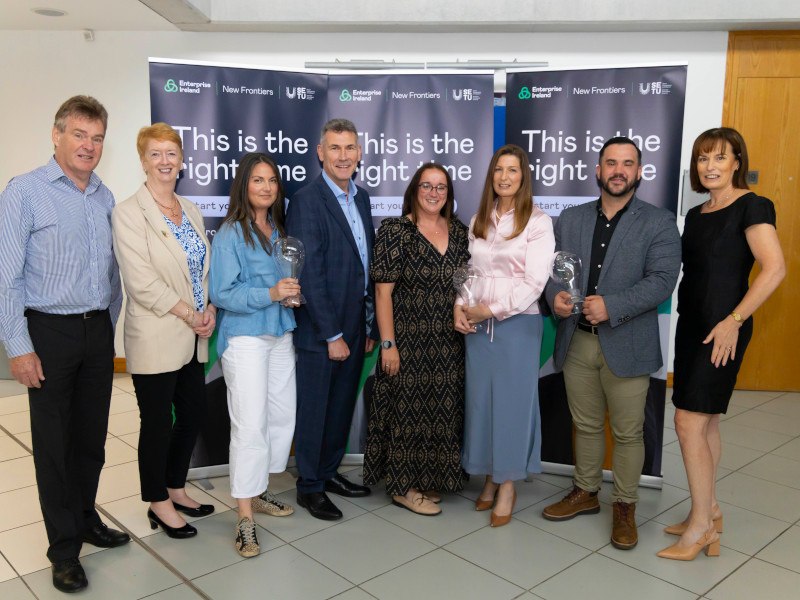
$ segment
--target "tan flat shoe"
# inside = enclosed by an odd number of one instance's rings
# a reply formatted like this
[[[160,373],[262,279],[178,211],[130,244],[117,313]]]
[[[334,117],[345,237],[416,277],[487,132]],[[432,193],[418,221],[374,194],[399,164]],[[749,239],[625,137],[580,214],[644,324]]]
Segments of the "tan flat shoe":
[[[404,496],[392,496],[392,503],[397,506],[404,508],[414,513],[426,516],[436,516],[442,512],[440,507],[420,493],[411,500]]]
[[[706,556],[717,557],[720,555],[720,537],[713,526],[704,534],[690,547],[680,547],[677,543],[656,553],[658,557],[675,560],[686,561],[690,561],[694,560],[701,550],[705,550]]]
[[[423,496],[432,502],[438,504],[442,501],[442,494],[435,490],[429,490],[422,492]]]

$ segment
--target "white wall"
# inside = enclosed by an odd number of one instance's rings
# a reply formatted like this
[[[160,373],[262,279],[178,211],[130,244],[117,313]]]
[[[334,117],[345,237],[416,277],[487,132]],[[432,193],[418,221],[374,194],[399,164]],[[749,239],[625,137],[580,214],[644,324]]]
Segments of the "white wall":
[[[97,171],[120,201],[132,194],[141,182],[141,170],[135,148],[135,136],[140,127],[150,122],[148,75],[148,56],[301,69],[306,61],[377,59],[423,62],[474,59],[547,61],[554,67],[680,62],[689,63],[682,155],[682,166],[687,169],[691,144],[698,133],[721,122],[727,41],[726,32],[475,34],[241,34],[165,32],[97,32],[95,42],[84,42],[81,32],[0,31],[0,73],[3,79],[0,94],[0,186],[13,176],[45,163],[51,153],[50,133],[54,113],[64,99],[79,92],[96,96],[109,110],[109,126],[104,156]],[[117,340],[117,355],[124,356],[119,328]],[[672,345],[667,368],[672,371]],[[670,338],[674,337],[675,317]],[[640,192],[646,198],[645,185]]]

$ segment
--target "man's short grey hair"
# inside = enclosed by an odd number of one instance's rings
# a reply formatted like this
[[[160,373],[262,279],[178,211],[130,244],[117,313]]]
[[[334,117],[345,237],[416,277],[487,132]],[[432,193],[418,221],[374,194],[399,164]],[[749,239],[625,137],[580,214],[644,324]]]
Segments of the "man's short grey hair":
[[[323,144],[325,134],[330,131],[337,133],[342,133],[346,132],[353,133],[358,139],[358,132],[353,122],[347,119],[341,118],[334,118],[325,123],[321,130],[320,140],[320,144]]]
[[[92,120],[96,120],[102,123],[104,130],[107,130],[108,115],[107,111],[101,103],[93,97],[85,95],[78,95],[70,98],[63,103],[59,108],[55,116],[54,123],[54,128],[63,133],[66,128],[66,120],[70,117],[77,117]]]

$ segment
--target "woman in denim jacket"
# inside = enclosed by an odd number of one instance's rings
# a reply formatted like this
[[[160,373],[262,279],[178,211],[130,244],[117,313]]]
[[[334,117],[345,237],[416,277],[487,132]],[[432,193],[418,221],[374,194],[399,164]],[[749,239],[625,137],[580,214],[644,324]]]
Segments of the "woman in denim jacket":
[[[237,499],[239,516],[235,532],[235,547],[241,556],[250,557],[260,553],[252,511],[287,517],[294,509],[267,492],[269,474],[285,471],[294,431],[296,400],[295,377],[295,355],[291,333],[295,326],[293,312],[280,301],[300,294],[300,287],[296,278],[282,278],[275,257],[275,244],[284,234],[284,192],[277,165],[270,157],[260,153],[250,153],[243,157],[231,187],[229,208],[225,220],[214,238],[210,280],[210,295],[219,310],[217,347],[227,388],[228,407],[231,421],[229,462],[231,494]]]

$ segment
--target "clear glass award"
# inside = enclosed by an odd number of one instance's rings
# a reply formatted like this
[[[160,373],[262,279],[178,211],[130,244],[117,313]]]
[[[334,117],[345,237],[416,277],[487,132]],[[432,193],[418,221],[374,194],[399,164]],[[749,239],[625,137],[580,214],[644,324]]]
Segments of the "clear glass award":
[[[282,237],[274,244],[274,256],[282,278],[299,278],[304,263],[305,253],[304,245],[299,239],[288,236]],[[281,304],[288,307],[296,307],[307,302],[302,294],[299,294],[282,299]]]
[[[477,305],[482,292],[482,288],[484,284],[484,280],[482,272],[477,268],[467,264],[463,264],[454,271],[453,278],[453,285],[465,305],[469,307],[473,307]],[[474,325],[475,331],[482,331],[484,326],[480,322]]]
[[[581,309],[579,305],[584,301],[585,297],[580,290],[581,274],[581,261],[580,257],[573,253],[559,251],[554,254],[551,260],[549,271],[550,278],[555,282],[563,286],[570,295],[570,299],[573,305],[572,314],[579,314]]]

